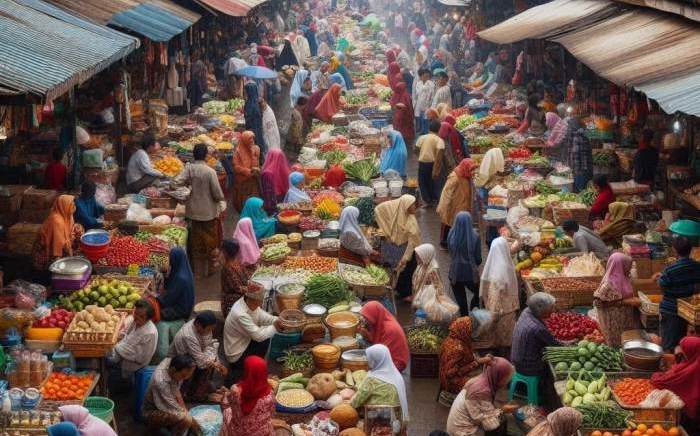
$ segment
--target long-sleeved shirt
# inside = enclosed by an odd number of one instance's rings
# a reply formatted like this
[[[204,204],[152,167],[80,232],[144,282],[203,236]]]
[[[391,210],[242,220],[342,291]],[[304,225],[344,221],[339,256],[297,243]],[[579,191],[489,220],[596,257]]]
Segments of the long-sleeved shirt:
[[[156,351],[158,339],[158,332],[156,327],[153,322],[149,320],[143,326],[138,327],[132,322],[128,329],[124,338],[115,345],[114,349],[121,359],[121,368],[123,373],[127,373],[134,372],[148,365]]]
[[[369,405],[377,405],[400,406],[400,399],[396,387],[391,384],[370,376],[367,376],[359,386],[356,394],[353,396],[351,404],[356,409],[362,406]]]
[[[234,304],[225,321],[223,336],[224,342],[224,350],[227,360],[232,363],[237,362],[248,346],[251,340],[258,342],[262,342],[272,337],[277,331],[273,324],[277,318],[269,314],[259,307],[254,311],[250,311],[243,297]]]
[[[177,355],[188,354],[192,356],[199,369],[206,369],[213,363],[217,361],[218,344],[213,338],[211,334],[201,336],[195,331],[194,320],[190,320],[179,330],[169,348],[168,353],[168,357],[174,357]]]
[[[548,346],[554,346],[559,344],[549,331],[543,322],[532,313],[528,307],[521,314],[516,324],[513,334],[511,356],[511,361],[514,365],[517,372],[524,375],[533,376],[544,376],[545,368],[542,358],[544,348]]]
[[[459,393],[454,401],[449,413],[446,426],[446,429],[450,436],[471,436],[482,435],[484,431],[492,431],[497,429],[500,425],[501,409],[496,407],[492,402],[479,399],[466,398],[466,390],[462,389]]]
[[[170,366],[171,358],[167,357],[155,369],[146,392],[142,408],[144,413],[151,411],[158,411],[167,412],[175,415],[184,416],[187,412],[178,401],[178,393],[181,386],[181,382],[174,380],[170,375],[168,371]]]
[[[437,88],[433,97],[431,106],[435,108],[440,104],[445,103],[450,109],[452,106],[452,96],[451,91],[449,85],[444,85],[444,86]]]
[[[274,112],[268,104],[262,114],[262,124],[264,140],[268,150],[275,149],[281,149],[281,142],[279,130]]]
[[[162,176],[162,173],[152,167],[150,158],[146,151],[142,149],[138,149],[130,158],[127,166],[126,179],[127,184],[130,184],[140,180],[143,176],[148,175],[158,177]]]
[[[343,247],[348,250],[361,256],[369,256],[374,250],[370,243],[364,238],[360,237],[354,233],[350,232],[343,232],[340,237],[340,242]]]
[[[186,210],[185,214],[187,218],[197,221],[210,221],[216,218],[219,214],[218,203],[224,200],[225,198],[217,177],[215,170],[210,167],[203,161],[197,161],[187,166],[176,179],[176,183],[185,183],[191,185],[191,193],[186,202]]]
[[[696,293],[700,292],[700,263],[689,258],[681,258],[665,268],[659,279],[659,284],[662,290],[663,296],[660,306],[660,312],[673,315],[677,315],[677,299],[690,297]]]
[[[589,213],[591,219],[598,218],[604,218],[608,211],[609,205],[615,201],[615,197],[614,193],[609,185],[604,188],[598,193]]]
[[[414,116],[417,117],[424,115],[426,111],[430,108],[435,91],[435,84],[431,79],[424,82],[421,80],[415,80],[414,85],[413,94],[412,92],[414,111]]]
[[[610,249],[600,237],[591,230],[583,226],[579,226],[579,229],[573,236],[574,245],[577,250],[584,253],[593,252],[598,258],[604,258],[608,256],[610,252]]]
[[[76,209],[74,215],[75,222],[81,224],[84,228],[86,230],[101,228],[102,224],[98,220],[98,218],[105,214],[104,208],[98,204],[94,197],[87,199],[76,197],[75,201],[74,201]]]
[[[470,254],[470,262],[464,262],[461,256],[459,256],[457,252],[453,252],[453,247],[449,248],[451,256],[451,261],[448,276],[451,283],[460,282],[471,282],[476,283],[479,279],[479,272],[478,268],[482,261],[482,255],[481,250],[480,237],[476,236],[474,239],[474,246]]]

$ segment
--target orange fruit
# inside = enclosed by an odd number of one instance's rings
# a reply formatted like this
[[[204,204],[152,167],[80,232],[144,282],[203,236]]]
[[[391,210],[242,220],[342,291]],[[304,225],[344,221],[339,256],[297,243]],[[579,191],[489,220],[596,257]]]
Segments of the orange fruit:
[[[668,435],[671,436],[680,436],[680,430],[676,427],[671,427],[668,431]]]
[[[642,434],[643,433],[638,430],[634,430],[632,433],[632,436],[641,436]]]
[[[647,425],[643,424],[639,424],[637,427],[637,430],[641,432],[639,433],[643,433],[642,434],[646,432],[648,428]]]
[[[656,435],[656,431],[653,429],[647,429],[646,433],[645,434],[645,435],[652,436]]]
[[[607,432],[604,432],[602,436],[613,436],[611,432],[605,431]]]
[[[596,430],[592,432],[590,436],[602,436],[602,433],[600,431]]]
[[[622,434],[622,436],[632,436],[632,431],[630,430],[625,430]]]

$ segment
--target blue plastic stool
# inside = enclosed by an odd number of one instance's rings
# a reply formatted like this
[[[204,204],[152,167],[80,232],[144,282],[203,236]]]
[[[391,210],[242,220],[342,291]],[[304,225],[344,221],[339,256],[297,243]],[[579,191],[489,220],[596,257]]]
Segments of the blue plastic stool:
[[[147,366],[136,371],[134,375],[135,398],[134,401],[134,419],[139,422],[143,422],[144,419],[142,415],[142,407],[147,389],[149,385],[152,376],[157,366]]]
[[[515,390],[518,383],[522,383],[525,384],[527,391],[527,398],[528,404],[539,405],[539,396],[538,388],[540,380],[540,376],[528,376],[520,374],[515,372],[510,383],[509,392],[509,401],[512,401]]]

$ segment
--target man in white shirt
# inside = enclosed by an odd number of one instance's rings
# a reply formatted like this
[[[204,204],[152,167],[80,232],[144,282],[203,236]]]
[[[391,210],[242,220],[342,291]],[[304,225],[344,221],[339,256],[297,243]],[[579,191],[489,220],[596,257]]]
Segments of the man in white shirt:
[[[115,346],[113,352],[112,360],[119,362],[123,378],[128,378],[135,372],[149,364],[156,350],[158,339],[158,332],[156,327],[152,321],[154,314],[154,309],[148,301],[143,299],[136,302],[134,306],[133,321],[127,330],[125,335]]]
[[[127,166],[126,179],[128,192],[136,193],[145,188],[150,186],[159,178],[165,178],[164,174],[153,168],[149,155],[155,153],[160,149],[160,145],[153,134],[147,132],[142,139],[142,148],[135,152],[130,158]]]
[[[278,318],[265,312],[261,307],[264,296],[264,289],[259,285],[251,282],[247,285],[246,294],[233,305],[225,321],[223,334],[224,346],[224,351],[227,361],[231,364],[230,381],[235,382],[242,374],[244,358],[251,355],[264,357],[267,352],[270,340],[279,330],[279,322]]]
[[[436,109],[439,104],[444,103],[446,104],[448,109],[452,109],[452,104],[451,91],[448,82],[448,76],[446,72],[442,71],[437,74],[437,88],[433,97],[432,103],[432,107]]]
[[[416,136],[419,136],[427,134],[429,125],[426,115],[426,111],[431,107],[431,104],[435,90],[435,85],[431,78],[431,72],[427,69],[420,69],[418,72],[420,80],[414,81],[413,100],[416,131]]]

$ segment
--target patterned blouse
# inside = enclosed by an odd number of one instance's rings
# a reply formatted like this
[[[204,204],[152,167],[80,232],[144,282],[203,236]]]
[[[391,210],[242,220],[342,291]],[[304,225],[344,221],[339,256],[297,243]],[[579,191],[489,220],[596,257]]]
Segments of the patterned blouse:
[[[240,404],[241,400],[240,396],[241,392],[238,386],[234,386],[231,390],[229,394],[225,395],[221,405],[223,414],[223,425],[221,431],[221,436],[272,436],[274,432],[273,426],[271,421],[275,413],[275,399],[273,391],[259,399],[253,409],[249,414],[243,415]]]
[[[236,260],[231,262],[227,262],[222,271],[221,276],[221,306],[223,317],[225,319],[234,303],[244,295],[244,288],[247,284],[255,269],[255,266],[243,266]]]

